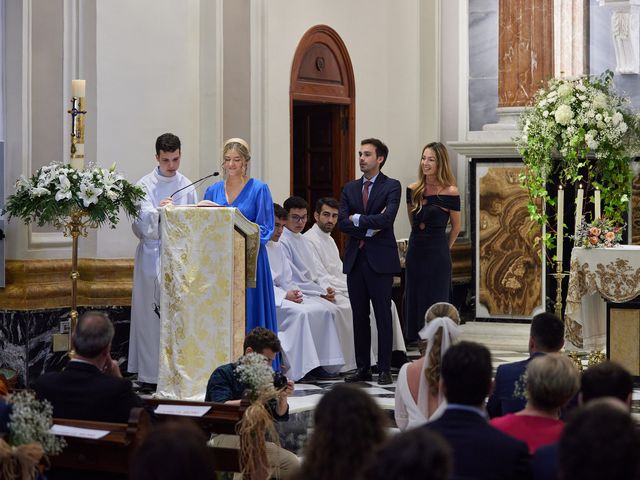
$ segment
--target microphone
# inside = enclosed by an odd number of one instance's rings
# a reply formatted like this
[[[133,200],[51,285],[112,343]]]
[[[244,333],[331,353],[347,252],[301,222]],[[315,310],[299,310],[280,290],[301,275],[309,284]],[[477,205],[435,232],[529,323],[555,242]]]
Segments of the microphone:
[[[179,189],[173,193],[169,196],[171,198],[178,193],[188,188],[200,183],[205,180],[211,177],[214,177],[219,175],[218,171],[213,172],[213,173],[201,178],[198,180],[186,186]]]

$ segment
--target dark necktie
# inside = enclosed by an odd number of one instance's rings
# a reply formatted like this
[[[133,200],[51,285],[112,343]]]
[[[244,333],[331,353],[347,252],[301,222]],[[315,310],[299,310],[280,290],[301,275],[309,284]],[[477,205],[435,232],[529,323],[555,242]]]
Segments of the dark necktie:
[[[369,187],[372,183],[372,182],[368,180],[364,182],[364,187],[362,191],[362,196],[364,208],[366,212],[366,210],[369,197]]]
[[[364,186],[362,192],[362,197],[364,209],[366,213],[366,211],[369,195],[369,186],[374,182],[372,182],[368,180],[364,182]],[[360,240],[358,246],[359,250],[363,248],[365,243],[364,240]]]

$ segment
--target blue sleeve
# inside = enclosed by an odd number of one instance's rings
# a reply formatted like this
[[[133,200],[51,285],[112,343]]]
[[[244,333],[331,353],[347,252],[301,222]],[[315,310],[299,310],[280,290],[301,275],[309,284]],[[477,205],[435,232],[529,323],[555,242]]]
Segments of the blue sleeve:
[[[203,199],[206,200],[213,201],[213,185],[210,185],[205,192]]]
[[[204,401],[217,402],[223,403],[230,400],[236,400],[240,398],[234,398],[234,391],[233,386],[236,381],[233,377],[233,371],[228,371],[222,367],[218,367],[212,374],[207,385],[207,389]]]
[[[260,227],[260,241],[263,246],[272,238],[275,227],[275,220],[272,196],[271,195],[269,188],[266,184],[262,184],[257,192],[256,199],[256,218],[255,223]]]

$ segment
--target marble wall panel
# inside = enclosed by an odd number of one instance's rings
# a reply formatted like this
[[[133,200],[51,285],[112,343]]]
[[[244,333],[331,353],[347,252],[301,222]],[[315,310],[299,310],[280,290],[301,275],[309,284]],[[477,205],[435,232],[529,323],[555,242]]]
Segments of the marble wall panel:
[[[538,89],[541,81],[553,77],[553,0],[511,0],[500,2],[499,19],[498,73],[499,83],[499,107],[522,106],[529,104],[532,97]]]
[[[498,102],[498,0],[469,0],[469,77],[468,81],[469,97],[469,131],[481,130],[483,125],[497,122],[496,109]]]
[[[59,371],[65,366],[68,360],[66,352],[52,352],[52,335],[59,332],[59,321],[67,319],[69,308],[47,310],[27,311],[0,311],[0,366],[14,370],[17,374],[18,387],[30,386],[43,373],[50,371]],[[114,324],[115,334],[112,346],[112,357],[118,361],[122,371],[126,371],[128,350],[130,322],[130,307],[101,307],[96,309],[108,312]],[[79,309],[80,314],[86,309]]]
[[[541,242],[535,240],[541,238],[541,229],[529,217],[527,207],[528,197],[526,192],[519,182],[519,176],[523,170],[523,166],[507,165],[479,165],[477,167],[477,246],[476,278],[477,298],[476,315],[481,318],[494,317],[531,318],[543,304],[544,292],[543,268],[541,258]]]
[[[498,102],[498,90],[497,79],[487,78],[477,78],[473,79],[469,79],[469,131],[481,130],[485,124],[496,123],[498,120],[496,110]]]

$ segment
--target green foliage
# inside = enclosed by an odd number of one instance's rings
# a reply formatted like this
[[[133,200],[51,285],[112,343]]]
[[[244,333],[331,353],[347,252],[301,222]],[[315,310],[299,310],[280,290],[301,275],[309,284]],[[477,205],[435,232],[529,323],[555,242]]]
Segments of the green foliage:
[[[637,151],[640,137],[640,121],[638,115],[630,110],[629,101],[613,92],[613,73],[608,71],[597,77],[584,76],[574,79],[551,79],[546,87],[538,91],[533,101],[533,106],[522,114],[520,120],[521,136],[514,139],[523,158],[526,168],[521,180],[529,195],[529,212],[532,219],[549,228],[547,215],[544,210],[545,204],[555,205],[556,198],[547,189],[547,183],[553,174],[557,174],[562,185],[582,183],[587,195],[584,200],[589,201],[589,192],[596,188],[600,189],[603,202],[602,215],[619,224],[624,223],[631,188],[630,155]],[[548,248],[554,247],[553,237],[546,238]]]

